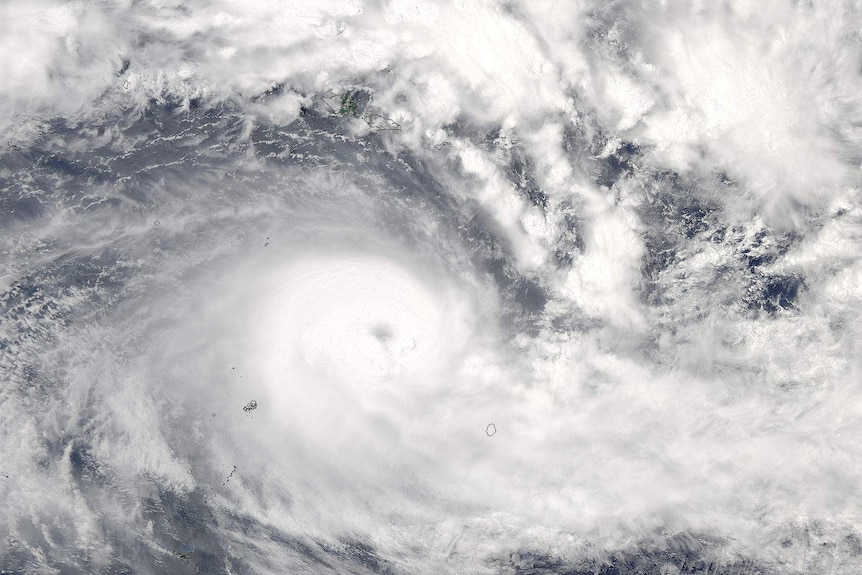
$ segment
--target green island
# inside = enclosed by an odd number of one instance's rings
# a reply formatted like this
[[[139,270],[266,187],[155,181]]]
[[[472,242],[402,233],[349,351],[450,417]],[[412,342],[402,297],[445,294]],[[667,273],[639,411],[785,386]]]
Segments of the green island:
[[[351,114],[355,114],[358,108],[357,102],[350,97],[350,93],[348,91],[342,95],[340,108],[337,113],[341,115]]]

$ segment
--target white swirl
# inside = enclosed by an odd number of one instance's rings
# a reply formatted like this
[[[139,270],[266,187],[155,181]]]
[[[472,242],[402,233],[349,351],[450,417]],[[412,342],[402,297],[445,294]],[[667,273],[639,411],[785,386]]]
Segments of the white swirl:
[[[472,322],[467,299],[438,277],[434,281],[421,271],[377,254],[316,254],[295,259],[271,275],[264,291],[254,304],[255,308],[249,319],[256,376],[267,400],[279,417],[302,423],[298,428],[305,437],[322,426],[353,427],[353,431],[367,433],[365,414],[392,414],[424,390],[439,391],[451,382],[451,375],[471,333]],[[332,440],[331,428],[326,433],[326,442]]]

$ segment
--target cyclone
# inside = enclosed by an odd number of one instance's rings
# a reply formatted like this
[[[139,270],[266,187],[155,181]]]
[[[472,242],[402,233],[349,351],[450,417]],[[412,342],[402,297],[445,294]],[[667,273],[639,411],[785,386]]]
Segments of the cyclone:
[[[754,2],[441,0],[116,1],[8,0],[0,3],[0,574],[588,575],[827,575],[862,572],[862,388],[862,170],[861,7],[843,0]]]
[[[272,289],[261,296],[260,306],[250,318],[259,331],[253,334],[262,358],[284,359],[284,363],[263,367],[268,377],[275,378],[294,369],[300,375],[353,383],[358,386],[379,384],[390,386],[425,375],[432,377],[449,361],[448,356],[458,352],[458,339],[464,346],[464,319],[455,316],[445,294],[391,261],[368,254],[354,257],[324,254],[319,257],[303,255],[300,261],[287,263],[272,281]]]
[[[237,311],[243,319],[229,337],[236,338],[237,366],[244,374],[241,392],[260,401],[260,415],[271,419],[273,425],[284,426],[321,449],[334,450],[334,445],[351,437],[351,449],[363,451],[366,439],[369,443],[390,441],[373,428],[383,424],[399,443],[405,435],[432,436],[437,431],[428,413],[443,406],[423,406],[423,402],[443,401],[464,382],[459,370],[465,358],[484,344],[476,323],[480,306],[470,307],[476,295],[461,290],[469,289],[411,259],[343,247],[319,252],[305,252],[256,272],[253,283],[237,285],[235,296],[245,302]]]

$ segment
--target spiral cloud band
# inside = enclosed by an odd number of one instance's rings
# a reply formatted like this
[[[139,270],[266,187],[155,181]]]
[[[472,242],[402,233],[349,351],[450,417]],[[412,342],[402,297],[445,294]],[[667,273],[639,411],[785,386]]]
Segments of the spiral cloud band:
[[[506,1],[501,0],[125,1],[11,0],[0,4],[0,573],[7,574],[648,574],[836,574],[862,572],[862,361],[862,204],[860,200],[862,9],[858,2]]]

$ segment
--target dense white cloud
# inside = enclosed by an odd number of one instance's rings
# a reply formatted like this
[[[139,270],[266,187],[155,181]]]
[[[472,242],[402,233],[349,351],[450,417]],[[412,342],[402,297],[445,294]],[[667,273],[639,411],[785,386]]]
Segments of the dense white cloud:
[[[75,210],[48,200],[38,230],[16,220],[3,240],[4,290],[38,266],[111,251],[133,278],[122,288],[107,263],[89,284],[61,290],[47,303],[22,291],[7,297],[21,317],[3,325],[3,367],[23,390],[25,362],[47,365],[57,389],[2,392],[2,449],[15,476],[0,485],[10,519],[2,534],[32,545],[29,553],[48,566],[47,549],[85,549],[104,566],[122,543],[99,534],[106,525],[163,553],[140,505],[154,480],[182,494],[202,493],[224,521],[213,533],[236,545],[238,557],[262,571],[291,562],[286,550],[233,527],[236,515],[318,542],[363,537],[410,573],[495,572],[488,557],[528,548],[572,558],[634,547],[663,533],[692,532],[722,540],[728,564],[738,555],[797,570],[824,567],[781,546],[794,527],[818,523],[825,541],[843,541],[859,514],[859,355],[862,266],[859,228],[860,8],[850,3],[526,2],[204,2],[200,2],[8,2],[0,8],[0,143],[21,151],[42,135],[42,147],[80,155],[99,147],[154,163],[127,172],[121,186],[158,166],[147,197],[127,212]],[[192,146],[176,157],[139,152],[156,131],[126,135],[121,124],[85,136],[54,136],[49,121],[91,122],[100,117],[139,117],[153,101],[178,103],[177,119],[195,106],[229,105],[244,154],[197,164]],[[70,460],[82,424],[104,477],[83,492]],[[282,140],[306,108],[344,120],[338,135],[320,129]],[[377,135],[322,169],[310,140],[360,140]],[[548,298],[529,312],[515,312],[527,284]],[[203,132],[196,145],[216,157],[226,142]],[[64,325],[64,313],[89,307],[87,322]],[[73,273],[56,264],[44,282]],[[74,522],[63,543],[52,532]],[[25,177],[1,165],[3,179]],[[702,220],[687,228],[689,207]],[[289,157],[301,167],[267,163]],[[277,135],[252,139],[258,127]]]

